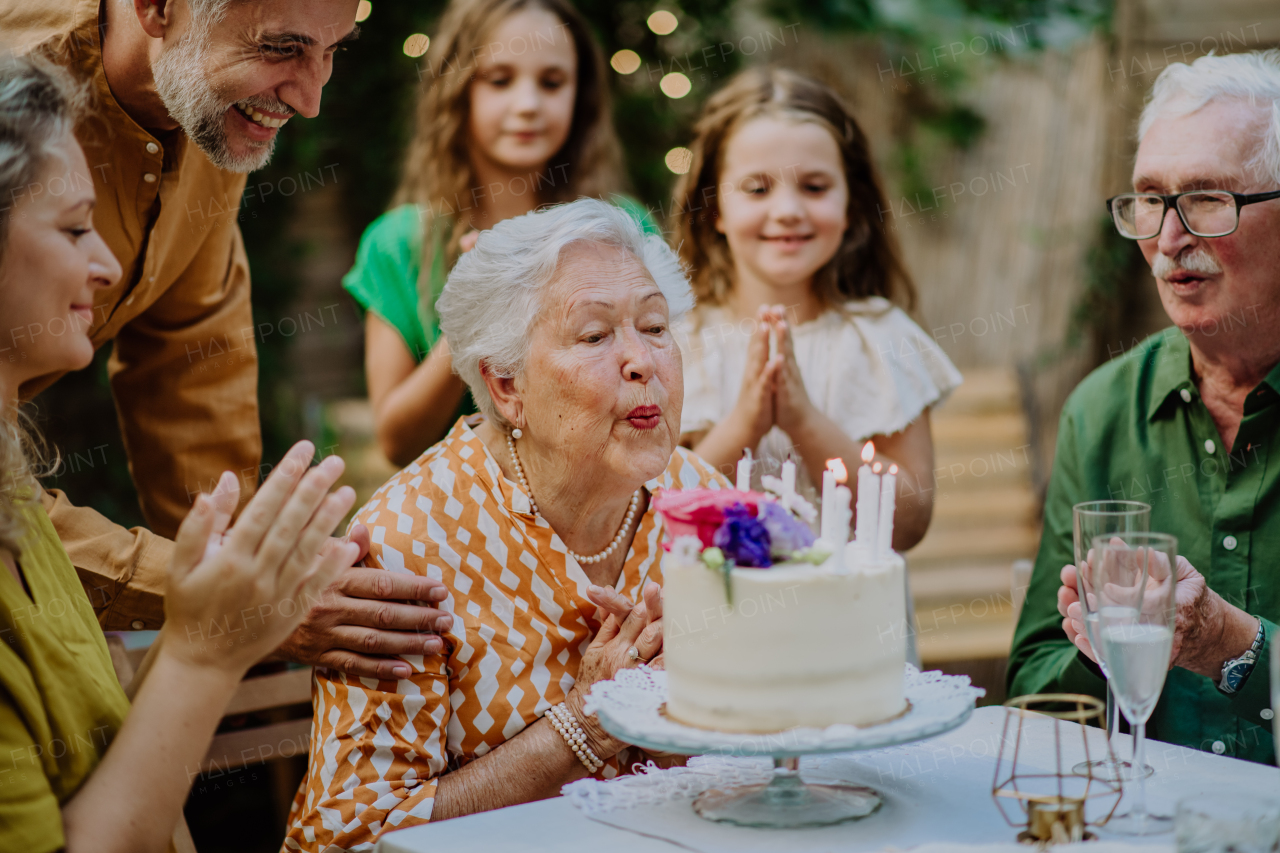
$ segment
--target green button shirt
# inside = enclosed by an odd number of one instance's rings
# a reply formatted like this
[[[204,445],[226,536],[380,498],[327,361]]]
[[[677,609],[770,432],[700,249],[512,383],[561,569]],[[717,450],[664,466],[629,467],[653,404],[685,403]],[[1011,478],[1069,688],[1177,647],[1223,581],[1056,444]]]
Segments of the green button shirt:
[[[1061,568],[1074,562],[1072,508],[1078,502],[1107,499],[1144,501],[1152,506],[1151,530],[1176,535],[1180,551],[1226,601],[1262,619],[1266,637],[1260,660],[1241,689],[1231,697],[1219,693],[1213,680],[1180,668],[1171,669],[1147,730],[1150,738],[1263,763],[1274,763],[1268,658],[1280,613],[1280,447],[1273,465],[1268,453],[1280,430],[1280,365],[1248,395],[1235,446],[1227,451],[1192,378],[1189,343],[1176,326],[1149,338],[1131,352],[1097,369],[1071,394],[1062,412],[1054,468],[1046,499],[1041,546],[1011,650],[1008,673],[1009,695],[1064,691],[1104,696],[1106,684],[1096,670],[1066,639],[1056,607]]]

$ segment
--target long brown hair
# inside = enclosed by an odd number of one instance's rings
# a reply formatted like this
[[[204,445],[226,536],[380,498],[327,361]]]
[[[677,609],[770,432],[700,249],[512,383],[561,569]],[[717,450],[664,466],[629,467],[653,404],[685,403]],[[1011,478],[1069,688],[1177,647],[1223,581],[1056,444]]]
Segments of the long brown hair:
[[[49,156],[49,146],[71,131],[84,113],[89,100],[89,89],[49,60],[36,55],[20,57],[0,51],[0,198],[15,199],[21,189],[38,180]],[[28,416],[7,400],[13,390],[0,386],[0,547],[18,555],[27,528],[23,508],[41,493],[36,478],[57,471],[57,457],[48,465],[46,447]],[[5,259],[10,234],[11,209],[0,210],[0,263]],[[0,286],[17,288],[39,286],[28,282],[0,281]]]
[[[459,216],[459,200],[469,197],[475,180],[468,154],[469,91],[475,70],[475,57],[483,51],[486,37],[506,17],[525,8],[542,8],[561,19],[572,39],[577,57],[577,87],[571,127],[566,143],[552,158],[537,189],[539,205],[573,200],[581,196],[605,197],[622,189],[620,148],[612,124],[611,103],[603,56],[584,18],[567,0],[453,0],[443,15],[437,35],[430,44],[421,78],[423,83],[418,102],[414,137],[408,147],[403,176],[392,205],[415,204],[425,209],[420,292],[433,262],[430,234],[440,235],[445,269],[451,268],[459,255],[458,240],[469,227],[466,216]],[[430,310],[431,294],[422,292],[425,307]]]
[[[743,123],[761,116],[775,116],[822,125],[831,133],[839,148],[848,192],[848,227],[835,256],[815,274],[812,289],[822,308],[840,308],[848,300],[880,295],[912,310],[916,297],[914,284],[902,260],[897,240],[879,224],[880,212],[889,208],[872,161],[868,139],[836,92],[817,81],[790,70],[757,68],[743,71],[709,99],[695,128],[690,169],[676,184],[670,226],[683,261],[691,270],[691,281],[700,304],[724,305],[733,287],[733,260],[725,237],[717,231],[719,178],[727,141]]]

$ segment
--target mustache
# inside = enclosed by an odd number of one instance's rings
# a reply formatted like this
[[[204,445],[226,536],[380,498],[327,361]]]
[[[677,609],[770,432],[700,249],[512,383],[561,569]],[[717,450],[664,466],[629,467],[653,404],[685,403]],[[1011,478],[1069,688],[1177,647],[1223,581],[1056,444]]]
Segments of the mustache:
[[[1175,259],[1158,252],[1152,263],[1152,271],[1156,278],[1167,279],[1172,275],[1180,271],[1185,272],[1212,275],[1221,274],[1223,270],[1219,263],[1202,247],[1182,254]]]
[[[284,114],[288,116],[294,115],[296,111],[287,104],[264,95],[255,95],[236,102],[240,104],[244,104],[262,111]]]

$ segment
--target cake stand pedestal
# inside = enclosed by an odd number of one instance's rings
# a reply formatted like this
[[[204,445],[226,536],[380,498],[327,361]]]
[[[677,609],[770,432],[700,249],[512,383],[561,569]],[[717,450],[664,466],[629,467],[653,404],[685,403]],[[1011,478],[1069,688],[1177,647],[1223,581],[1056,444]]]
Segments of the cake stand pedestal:
[[[799,756],[774,757],[773,779],[768,783],[709,790],[698,796],[693,803],[694,812],[706,819],[743,826],[782,828],[794,828],[824,826],[865,817],[877,811],[883,802],[880,794],[870,787],[835,783],[814,783],[802,781],[799,774]]]
[[[824,826],[867,817],[877,811],[883,802],[880,793],[869,787],[849,784],[805,782],[799,775],[799,758],[804,755],[871,750],[908,743],[940,735],[966,723],[983,691],[971,686],[967,676],[951,676],[936,672],[922,673],[907,664],[904,685],[908,708],[903,714],[887,722],[863,728],[840,724],[823,729],[799,728],[768,734],[748,734],[713,731],[680,724],[664,714],[667,694],[666,673],[643,667],[621,671],[614,680],[595,683],[584,707],[588,713],[595,713],[605,730],[623,741],[651,751],[690,755],[713,754],[746,757],[772,756],[775,767],[770,782],[709,790],[694,799],[693,810],[705,819],[751,827],[790,828]]]

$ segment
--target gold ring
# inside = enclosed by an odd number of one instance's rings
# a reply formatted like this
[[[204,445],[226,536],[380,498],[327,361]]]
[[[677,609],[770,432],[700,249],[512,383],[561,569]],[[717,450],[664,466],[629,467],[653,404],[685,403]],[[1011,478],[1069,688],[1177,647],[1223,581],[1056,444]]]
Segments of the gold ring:
[[[630,661],[634,662],[640,659],[640,655],[638,649],[633,645],[628,648],[627,652],[627,656]]]

